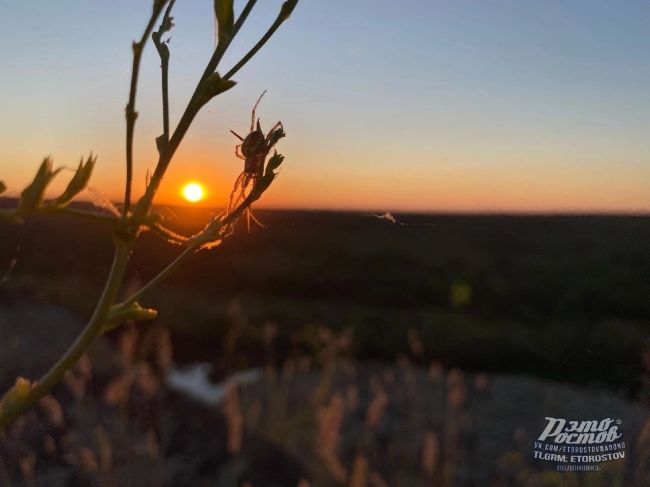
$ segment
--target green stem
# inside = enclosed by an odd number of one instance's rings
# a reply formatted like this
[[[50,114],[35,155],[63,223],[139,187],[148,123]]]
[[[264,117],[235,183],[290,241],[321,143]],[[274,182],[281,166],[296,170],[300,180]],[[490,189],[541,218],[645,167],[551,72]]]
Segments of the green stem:
[[[117,242],[112,266],[103,291],[90,320],[83,331],[60,359],[44,374],[40,380],[33,385],[28,394],[15,402],[4,405],[0,404],[0,432],[50,391],[74,365],[100,333],[108,315],[110,306],[115,300],[125,274],[131,247],[127,243]]]
[[[165,151],[161,153],[153,175],[149,184],[144,194],[138,203],[136,211],[139,217],[144,217],[151,204],[169,164],[198,112],[195,101],[197,96],[202,82],[213,73],[214,73],[230,44],[235,37],[255,5],[257,0],[249,0],[234,25],[232,35],[228,41],[223,43],[219,43],[207,65],[174,131],[169,140]]]
[[[187,242],[188,246],[168,265],[146,284],[142,287],[120,305],[121,310],[136,302],[145,294],[172,274],[175,269],[188,257],[200,248],[202,244],[200,234],[196,240],[189,239]],[[220,228],[223,229],[227,228],[237,220],[262,194],[251,192],[237,208],[223,218],[220,223]]]
[[[163,139],[166,146],[169,140],[169,103],[168,88],[169,78],[168,74],[169,70],[169,50],[162,39],[162,35],[165,33],[168,23],[170,23],[171,13],[176,0],[171,0],[168,5],[158,30],[152,34],[152,39],[160,57],[161,61],[161,74],[162,96],[163,126]]]
[[[203,81],[209,77],[217,69],[218,65],[230,44],[235,37],[255,5],[257,0],[249,0],[235,23],[233,29],[230,39],[221,47],[218,45],[206,67],[200,81]]]
[[[169,137],[169,112],[168,89],[168,67],[169,65],[168,60],[162,61],[162,66],[161,68],[162,72],[161,76],[162,90],[163,116],[163,135],[165,144],[168,143]]]
[[[136,116],[135,104],[140,63],[144,46],[154,27],[155,22],[169,0],[157,0],[154,4],[152,15],[140,41],[133,44],[134,54],[129,99],[126,109],[126,154],[127,172],[122,222],[126,225],[126,231],[120,233],[125,239],[116,239],[116,247],[112,266],[103,291],[97,303],[93,314],[85,328],[61,358],[25,393],[18,396],[5,395],[6,401],[0,400],[0,432],[50,391],[74,365],[102,331],[125,276],[130,254],[140,227],[144,223],[161,180],[175,152],[199,110],[195,102],[202,82],[215,71],[224,54],[257,1],[249,0],[234,26],[233,32],[229,39],[218,45],[180,120],[165,149],[161,152],[152,178],[137,206],[132,217],[128,218],[130,206],[133,164],[133,139]],[[203,245],[209,237],[220,238],[264,191],[270,182],[262,188],[254,186],[251,192],[237,208],[220,220],[214,236],[207,230],[196,238],[188,240],[184,251],[148,283],[127,300],[121,308],[132,304],[140,297],[171,274],[181,262]],[[224,78],[230,78],[264,45],[295,7],[297,0],[286,0],[283,5],[279,16],[264,36]],[[107,215],[71,209],[49,209],[48,211],[96,220],[117,222],[117,218]],[[5,218],[18,215],[14,212],[9,214],[4,210],[0,210],[0,217]],[[168,113],[164,122],[165,134],[168,134]],[[163,104],[167,96],[163,79]]]
[[[173,272],[187,257],[191,255],[197,250],[197,246],[189,246],[160,272],[146,284],[131,296],[120,306],[120,310],[125,308],[139,300],[141,297],[154,287],[159,284],[173,273]]]
[[[227,80],[231,78],[261,49],[288,17],[281,11],[280,13],[274,22],[264,35],[239,62],[224,75],[223,79]]]
[[[123,212],[123,216],[127,215],[130,208],[133,176],[133,147],[135,123],[137,116],[135,106],[139,73],[140,63],[145,44],[154,28],[156,21],[168,0],[159,2],[155,2],[151,17],[139,42],[134,42],[132,46],[133,50],[133,60],[129,96],[129,100],[126,107],[126,175],[125,194]]]

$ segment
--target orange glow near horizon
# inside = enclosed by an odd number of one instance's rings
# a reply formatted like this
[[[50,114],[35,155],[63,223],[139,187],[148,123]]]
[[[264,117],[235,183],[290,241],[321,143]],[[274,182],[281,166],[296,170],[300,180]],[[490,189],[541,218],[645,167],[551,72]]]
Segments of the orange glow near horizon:
[[[624,10],[615,2],[597,2],[586,15],[579,2],[522,2],[521,8],[512,8],[513,2],[478,2],[473,10],[461,2],[437,2],[386,2],[368,19],[365,2],[346,2],[346,15],[340,16],[334,2],[313,2],[301,9],[241,73],[240,84],[198,112],[171,162],[154,200],[157,205],[220,209],[227,206],[233,186],[245,163],[234,154],[238,141],[229,130],[246,135],[252,110],[263,89],[269,90],[255,112],[265,133],[280,120],[288,135],[274,147],[286,157],[272,186],[255,204],[255,208],[328,209],[382,213],[386,211],[514,213],[650,213],[650,143],[650,105],[647,21],[650,17],[650,2],[630,2]],[[79,199],[124,201],[125,188],[124,108],[131,80],[132,52],[127,43],[151,14],[149,2],[42,2],[42,15],[32,15],[27,2],[4,2],[3,17],[9,48],[1,50],[0,130],[6,143],[0,144],[0,179],[7,187],[0,197],[18,198],[48,154],[56,167],[72,168],[92,151],[98,158],[87,192]],[[213,55],[214,15],[210,2],[178,2],[175,8],[174,59],[169,104],[171,126],[175,128],[207,60]],[[161,132],[160,62],[151,45],[140,65],[131,199],[141,197],[160,156],[156,142]],[[110,18],[111,35],[86,35],[80,44],[79,19],[88,28],[99,18]],[[51,182],[46,196],[53,199],[64,191],[73,173],[65,169]],[[204,197],[193,202],[185,198],[181,188],[190,181],[200,181]],[[337,19],[337,35],[323,42],[323,31],[312,27],[329,18]],[[234,61],[252,38],[244,38],[227,61]],[[264,13],[252,24],[251,35],[260,25]],[[95,62],[98,51],[111,62]],[[259,8],[273,10],[274,0]],[[367,19],[359,32],[357,19]]]

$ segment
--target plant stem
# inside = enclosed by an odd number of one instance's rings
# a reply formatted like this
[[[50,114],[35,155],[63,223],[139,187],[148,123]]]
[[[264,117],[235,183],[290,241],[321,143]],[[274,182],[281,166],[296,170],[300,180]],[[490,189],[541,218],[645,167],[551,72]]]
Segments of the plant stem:
[[[45,212],[59,213],[79,217],[122,224],[116,226],[115,252],[112,265],[103,290],[91,318],[82,332],[59,360],[36,382],[30,385],[28,391],[15,388],[16,395],[9,394],[0,399],[0,432],[50,391],[73,366],[103,329],[124,279],[131,251],[141,226],[148,226],[164,236],[168,231],[147,223],[146,219],[159,185],[174,154],[201,106],[195,103],[203,81],[214,72],[233,39],[245,21],[257,0],[249,0],[233,27],[233,34],[218,44],[173,134],[169,137],[168,70],[168,49],[162,49],[161,35],[164,30],[162,26],[155,41],[163,62],[163,119],[165,143],[164,150],[160,150],[159,157],[153,176],[133,214],[129,217],[133,174],[133,143],[136,114],[135,107],[140,63],[144,47],[163,8],[169,4],[165,14],[167,21],[175,0],[156,0],[150,19],[139,42],[133,42],[133,62],[129,98],[126,108],[126,179],[124,205],[121,219],[113,216],[67,208],[44,208]],[[271,182],[266,180],[264,187],[255,185],[249,194],[235,210],[222,217],[214,228],[210,225],[195,238],[185,240],[181,237],[173,235],[175,239],[188,245],[181,254],[149,282],[122,304],[121,308],[134,303],[137,299],[172,273],[181,262],[209,241],[221,240],[237,220],[261,195]],[[297,0],[286,0],[283,5],[279,16],[263,37],[226,76],[226,80],[233,75],[264,45],[295,7]],[[0,209],[0,218],[15,218],[21,216],[15,212],[9,213]]]
[[[137,212],[139,217],[144,217],[150,206],[168,166],[173,156],[198,112],[195,102],[197,96],[202,82],[213,73],[214,73],[230,44],[235,37],[255,5],[257,0],[249,0],[234,25],[232,35],[228,41],[223,43],[218,44],[201,77],[180,119],[176,128],[168,141],[166,150],[159,155],[159,159],[150,182],[144,194],[138,204]]]
[[[169,111],[168,88],[168,68],[169,64],[168,59],[161,64],[162,75],[161,73],[162,83],[162,93],[163,115],[163,135],[165,144],[167,144],[169,139]]]
[[[197,243],[187,240],[188,246],[168,265],[147,283],[121,304],[121,309],[125,308],[134,303],[155,286],[159,284],[171,274],[185,259],[191,255],[201,247],[201,243]],[[237,220],[250,206],[253,203],[258,199],[260,195],[256,193],[252,193],[247,196],[237,208],[223,218],[219,224],[222,229],[227,228]]]
[[[125,301],[120,308],[121,309],[125,308],[134,303],[151,289],[160,283],[173,273],[173,272],[187,257],[191,255],[197,250],[198,246],[188,246],[169,264],[160,272],[146,284],[143,286]]]
[[[170,0],[158,30],[152,34],[152,38],[161,60],[161,73],[162,95],[163,129],[163,139],[166,146],[169,140],[169,106],[168,83],[169,61],[169,50],[162,40],[162,36],[167,29],[168,25],[171,21],[171,12],[176,0]]]
[[[63,377],[68,370],[73,367],[92,342],[100,333],[107,317],[110,306],[115,300],[124,277],[129,257],[131,246],[123,242],[117,242],[112,265],[104,289],[91,318],[86,327],[66,352],[42,377],[39,381],[34,384],[27,395],[12,403],[5,405],[0,412],[0,432],[50,391]]]
[[[287,18],[283,16],[281,12],[268,30],[264,35],[246,55],[232,68],[224,75],[223,79],[228,80],[242,68],[264,45]]]
[[[249,0],[235,23],[233,29],[231,37],[220,50],[219,44],[217,47],[206,67],[200,81],[202,81],[209,77],[217,68],[230,43],[235,37],[255,5],[258,0]]]
[[[157,19],[168,0],[164,0],[159,2],[155,2],[151,17],[139,42],[134,42],[132,46],[133,52],[133,59],[129,98],[126,108],[126,177],[123,216],[127,216],[130,208],[133,176],[133,146],[135,122],[137,117],[137,113],[135,107],[140,63],[145,44],[154,28]]]

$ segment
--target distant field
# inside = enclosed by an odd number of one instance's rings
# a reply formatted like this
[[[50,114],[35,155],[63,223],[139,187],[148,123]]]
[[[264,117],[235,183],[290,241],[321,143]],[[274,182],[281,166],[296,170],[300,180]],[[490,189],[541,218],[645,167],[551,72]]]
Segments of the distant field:
[[[260,211],[256,214],[266,226],[247,235],[243,230],[216,251],[198,254],[146,301],[162,310],[159,320],[172,329],[177,361],[210,360],[238,319],[245,321],[240,344],[243,352],[219,365],[221,370],[258,365],[266,360],[278,361],[295,352],[307,352],[320,325],[337,330],[350,329],[354,337],[354,353],[361,358],[392,360],[401,354],[423,363],[433,360],[471,370],[521,372],[573,382],[597,382],[632,395],[639,393],[642,351],[649,336],[650,300],[650,216],[514,216],[396,215],[397,225],[364,213]],[[0,288],[0,299],[9,302],[17,296],[63,305],[83,317],[89,312],[85,297],[98,294],[111,257],[110,229],[100,224],[73,221],[63,217],[33,218],[22,225],[0,224],[0,275],[15,257],[17,263]],[[130,275],[133,285],[151,276],[180,250],[146,234],[134,257]],[[196,231],[210,211],[197,209],[160,208],[170,227],[180,231]],[[278,348],[272,358],[264,354],[263,339],[266,322],[278,324]]]

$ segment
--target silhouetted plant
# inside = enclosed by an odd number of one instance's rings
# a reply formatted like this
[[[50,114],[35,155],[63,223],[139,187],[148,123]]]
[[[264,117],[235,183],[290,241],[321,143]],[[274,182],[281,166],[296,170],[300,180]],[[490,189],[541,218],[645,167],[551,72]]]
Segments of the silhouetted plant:
[[[171,13],[176,0],[154,0],[152,12],[141,38],[132,44],[133,58],[128,102],[126,106],[126,175],[124,201],[119,215],[69,208],[69,202],[86,187],[98,158],[92,154],[80,163],[64,191],[57,198],[45,199],[46,189],[62,168],[54,169],[51,157],[44,158],[33,180],[21,193],[17,208],[9,210],[0,210],[0,217],[18,222],[34,214],[58,213],[107,223],[113,226],[115,249],[113,261],[104,289],[85,328],[59,360],[36,382],[19,377],[12,388],[0,398],[0,432],[51,390],[74,365],[98,335],[130,319],[143,320],[156,318],[157,311],[140,306],[139,299],[172,272],[189,256],[200,249],[214,247],[230,234],[242,214],[250,215],[250,207],[270,186],[284,157],[276,152],[268,158],[271,147],[285,134],[281,127],[269,134],[262,152],[255,153],[257,163],[248,193],[243,192],[235,205],[229,204],[227,210],[207,222],[203,230],[192,236],[179,235],[163,227],[160,218],[152,209],[152,203],[170,162],[197,114],[209,101],[233,87],[237,83],[231,79],[264,45],[292,12],[299,0],[286,0],[273,23],[256,44],[223,77],[216,71],[224,55],[256,4],[256,0],[248,0],[236,20],[232,0],[213,0],[218,30],[217,45],[174,131],[170,133],[168,92],[169,40],[163,38],[174,26]],[[163,133],[156,139],[158,162],[143,195],[136,203],[132,204],[133,148],[135,125],[137,119],[136,100],[141,56],[150,36],[161,60]],[[130,256],[140,234],[149,230],[166,241],[185,247],[180,255],[150,281],[121,303],[116,300],[124,279]],[[0,194],[7,188],[0,180]],[[153,30],[161,15],[162,19],[157,30]]]

